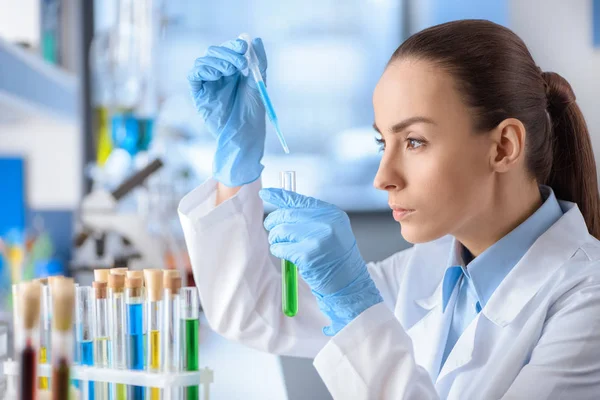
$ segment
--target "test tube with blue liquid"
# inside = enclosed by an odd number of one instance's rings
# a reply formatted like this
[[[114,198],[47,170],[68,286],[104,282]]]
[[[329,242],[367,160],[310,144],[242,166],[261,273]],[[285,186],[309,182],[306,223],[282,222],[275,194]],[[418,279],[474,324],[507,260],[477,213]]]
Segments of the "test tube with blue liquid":
[[[94,366],[94,356],[93,337],[94,331],[93,327],[94,323],[94,299],[92,287],[86,287],[78,286],[76,289],[76,332],[77,342],[80,358],[81,365],[90,366]],[[94,386],[94,382],[88,382],[87,388],[81,388],[84,394],[87,390],[88,400],[95,400]]]
[[[128,369],[144,371],[144,329],[143,306],[143,295],[142,278],[138,277],[127,277],[125,280],[125,301],[126,305],[127,335],[128,348],[127,363]],[[144,387],[140,386],[130,386],[128,393],[128,400],[144,400]]]
[[[285,139],[281,131],[276,113],[275,112],[273,105],[267,92],[265,83],[259,68],[259,63],[252,43],[252,39],[249,34],[243,33],[238,37],[247,43],[248,48],[245,54],[245,57],[248,63],[248,75],[251,75],[255,81],[262,100],[266,110],[267,115],[274,127],[278,138],[286,154],[289,153],[289,149]]]

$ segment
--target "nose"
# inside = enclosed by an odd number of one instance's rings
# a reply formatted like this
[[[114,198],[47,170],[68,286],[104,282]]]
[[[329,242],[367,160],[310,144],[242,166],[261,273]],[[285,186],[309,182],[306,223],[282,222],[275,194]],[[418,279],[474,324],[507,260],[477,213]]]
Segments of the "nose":
[[[393,154],[384,154],[382,158],[376,175],[373,184],[376,189],[388,191],[393,191],[402,189],[405,185],[405,181],[399,168],[392,155]]]

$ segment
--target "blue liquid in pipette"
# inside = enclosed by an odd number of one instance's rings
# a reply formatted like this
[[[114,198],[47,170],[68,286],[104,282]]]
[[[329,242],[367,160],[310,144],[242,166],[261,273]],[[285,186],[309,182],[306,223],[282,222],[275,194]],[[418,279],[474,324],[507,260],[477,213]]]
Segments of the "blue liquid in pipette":
[[[83,341],[79,343],[81,362],[82,365],[92,366],[94,365],[93,348],[93,341]],[[94,400],[95,395],[94,390],[94,382],[88,382],[88,397],[90,400]]]
[[[266,109],[266,112],[269,119],[273,124],[276,130],[277,135],[286,153],[289,153],[289,149],[281,131],[279,127],[278,121],[275,113],[274,108],[267,93],[266,88],[264,81],[257,82],[258,89]]]
[[[265,105],[267,114],[270,120],[273,121],[277,119],[277,118],[275,114],[274,109],[266,90],[266,87],[263,81],[259,81],[258,84],[258,89],[261,96]]]
[[[129,353],[127,358],[128,364],[128,368],[134,370],[144,370],[144,351],[143,328],[143,305],[141,304],[131,304],[127,305],[127,337],[129,344]],[[139,386],[129,386],[129,392],[128,399],[135,400],[144,400],[144,388]]]

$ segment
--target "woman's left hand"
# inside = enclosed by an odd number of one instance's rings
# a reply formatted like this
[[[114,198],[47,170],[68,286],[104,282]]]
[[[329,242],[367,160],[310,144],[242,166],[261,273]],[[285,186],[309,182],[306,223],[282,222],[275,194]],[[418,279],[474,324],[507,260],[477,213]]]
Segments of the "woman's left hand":
[[[317,298],[320,308],[332,321],[332,326],[324,328],[325,334],[332,336],[368,307],[383,301],[367,270],[366,264],[359,252],[347,214],[334,205],[306,196],[281,189],[263,189],[258,193],[264,201],[275,205],[279,209],[269,214],[264,223],[265,228],[270,231],[269,236],[270,249],[273,256],[293,262]]]

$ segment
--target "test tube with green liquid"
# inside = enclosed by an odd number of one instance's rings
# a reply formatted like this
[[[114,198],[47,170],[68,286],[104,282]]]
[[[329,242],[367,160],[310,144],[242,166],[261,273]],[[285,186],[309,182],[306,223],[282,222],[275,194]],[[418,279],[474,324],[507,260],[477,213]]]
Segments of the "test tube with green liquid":
[[[298,274],[296,265],[289,261],[281,259],[282,277],[282,310],[285,315],[289,317],[294,317],[298,311]],[[280,174],[280,185],[282,189],[294,192],[296,191],[296,176],[295,171],[282,171]]]
[[[181,292],[181,314],[184,333],[184,366],[186,371],[198,371],[199,367],[199,342],[198,338],[199,322],[199,301],[197,287],[184,287]],[[199,398],[199,386],[188,386],[186,389],[186,400],[195,400]]]

